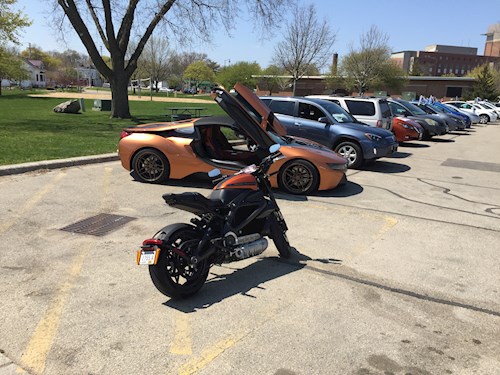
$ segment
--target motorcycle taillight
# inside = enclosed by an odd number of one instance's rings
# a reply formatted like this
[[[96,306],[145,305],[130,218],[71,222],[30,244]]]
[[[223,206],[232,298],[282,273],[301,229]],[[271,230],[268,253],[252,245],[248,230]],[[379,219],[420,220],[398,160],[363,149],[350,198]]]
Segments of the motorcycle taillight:
[[[162,245],[162,240],[158,239],[147,239],[143,241],[143,246],[151,245],[155,245],[158,246]]]

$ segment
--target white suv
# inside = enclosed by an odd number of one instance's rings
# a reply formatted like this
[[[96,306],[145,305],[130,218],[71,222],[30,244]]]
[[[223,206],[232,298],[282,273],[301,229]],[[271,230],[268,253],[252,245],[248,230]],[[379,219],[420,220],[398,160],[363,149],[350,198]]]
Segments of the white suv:
[[[310,95],[309,98],[316,98],[333,102],[339,105],[354,116],[357,120],[371,126],[392,130],[392,115],[387,100],[383,98],[365,97],[346,97],[323,95]]]

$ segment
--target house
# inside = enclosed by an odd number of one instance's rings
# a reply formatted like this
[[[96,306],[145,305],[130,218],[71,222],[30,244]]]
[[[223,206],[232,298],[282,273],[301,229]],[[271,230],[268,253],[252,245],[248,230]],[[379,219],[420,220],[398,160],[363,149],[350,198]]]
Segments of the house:
[[[46,78],[45,69],[42,61],[38,60],[26,59],[24,61],[24,66],[28,73],[29,78],[20,82],[20,86],[23,88],[35,87],[36,88],[46,88]]]

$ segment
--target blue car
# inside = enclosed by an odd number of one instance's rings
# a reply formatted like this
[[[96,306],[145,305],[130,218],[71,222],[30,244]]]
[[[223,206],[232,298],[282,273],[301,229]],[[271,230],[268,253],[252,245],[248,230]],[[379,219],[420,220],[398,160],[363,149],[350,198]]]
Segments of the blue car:
[[[395,137],[390,131],[361,123],[337,104],[322,99],[295,97],[259,97],[268,106],[285,127],[288,134],[292,136],[308,139],[323,145],[337,152],[348,160],[348,168],[356,168],[360,166],[367,160],[373,160],[390,155],[397,150],[398,144]]]
[[[470,128],[472,122],[469,116],[457,110],[455,110],[439,102],[435,102],[430,104],[436,108],[440,109],[445,113],[453,115],[458,117],[462,119],[466,128]]]

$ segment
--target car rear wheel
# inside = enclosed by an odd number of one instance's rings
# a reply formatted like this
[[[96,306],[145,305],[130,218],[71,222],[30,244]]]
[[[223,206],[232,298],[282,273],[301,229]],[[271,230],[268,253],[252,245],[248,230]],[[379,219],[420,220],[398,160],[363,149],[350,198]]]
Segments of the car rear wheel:
[[[292,194],[308,194],[316,190],[319,184],[319,174],[313,164],[305,160],[292,160],[285,164],[280,170],[278,178],[280,188],[285,191]]]
[[[490,120],[488,115],[484,114],[480,115],[480,123],[483,124],[487,124]]]
[[[160,183],[166,180],[169,176],[169,163],[165,155],[157,150],[148,148],[139,151],[133,158],[131,168],[133,170],[132,174],[135,179],[141,182]]]
[[[363,162],[363,157],[362,152],[360,146],[353,142],[346,141],[339,144],[335,147],[335,151],[347,159],[348,163],[348,168],[356,168],[360,166]]]

